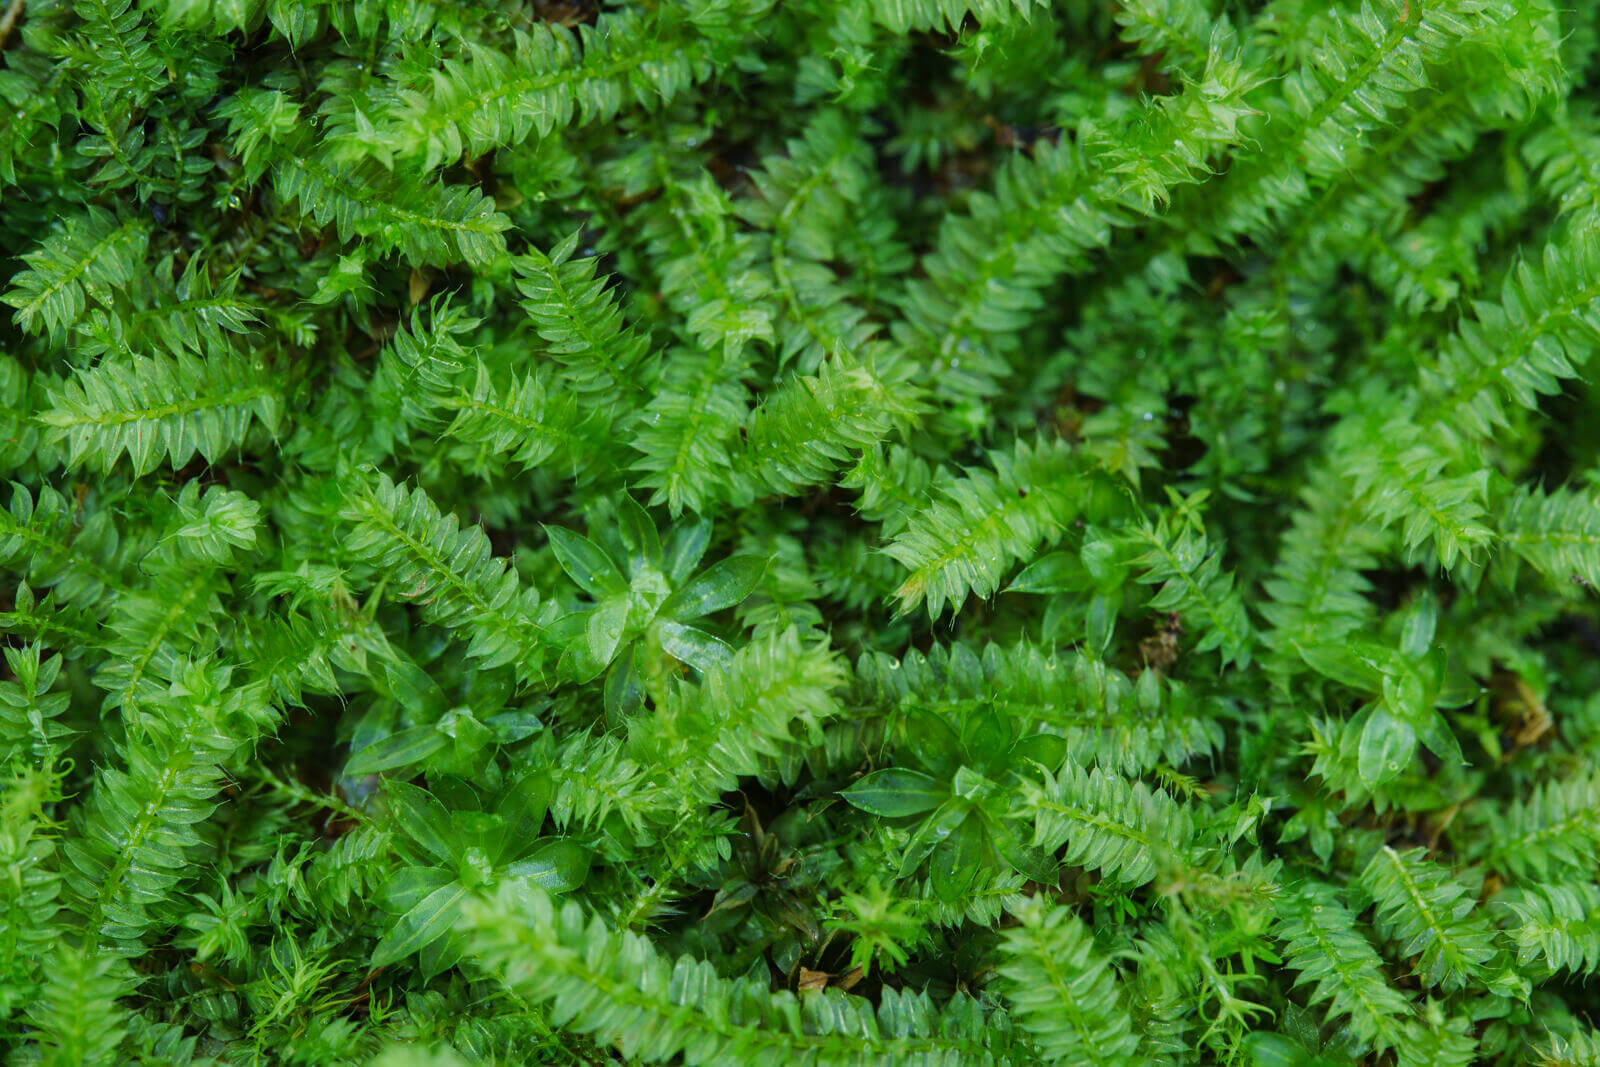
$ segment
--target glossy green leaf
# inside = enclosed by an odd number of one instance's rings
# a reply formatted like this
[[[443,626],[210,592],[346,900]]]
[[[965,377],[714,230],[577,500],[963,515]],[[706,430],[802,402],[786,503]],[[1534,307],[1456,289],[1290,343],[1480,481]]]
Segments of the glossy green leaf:
[[[533,770],[519,778],[497,805],[496,814],[504,819],[507,830],[519,844],[525,841],[530,842],[541,834],[554,786],[550,774],[541,770]]]
[[[767,567],[765,559],[749,554],[722,560],[696,575],[673,593],[661,607],[660,614],[666,618],[692,620],[740,603],[754,591]]]
[[[442,749],[449,743],[449,738],[434,726],[407,728],[389,735],[353,753],[345,767],[345,774],[357,776],[395,770],[416,765]]]
[[[1600,27],[1591,4],[1497,0],[735,0],[397,4],[388,0],[4,0],[0,18],[0,938],[0,1061],[26,1064],[620,1062],[694,1067],[1030,1064],[1427,1067],[1600,1062],[1594,874],[1600,842]]]
[[[936,808],[948,798],[950,791],[948,786],[925,774],[898,768],[889,768],[865,775],[840,793],[841,797],[857,808],[885,817],[897,817],[920,814]]]
[[[603,599],[589,614],[584,631],[592,663],[602,667],[610,663],[626,631],[631,606],[628,598],[624,594]]]
[[[508,877],[526,879],[552,893],[567,892],[582,885],[587,876],[591,863],[591,854],[586,848],[568,840],[556,840],[548,843],[535,850],[530,856],[508,866],[505,871]]]
[[[393,928],[379,943],[373,951],[371,962],[372,967],[383,967],[401,960],[447,934],[457,920],[460,902],[467,896],[467,889],[459,883],[452,882],[431,892],[397,920]]]
[[[703,519],[678,523],[673,528],[664,546],[666,575],[674,585],[680,585],[688,580],[690,575],[703,557],[710,544],[711,524]]]
[[[996,851],[1000,857],[1015,870],[1034,881],[1047,886],[1055,881],[1060,864],[1051,853],[1025,842],[1007,828],[994,836]]]
[[[1093,579],[1086,569],[1079,554],[1071,551],[1061,551],[1044,555],[1024,568],[1007,588],[1007,591],[1040,594],[1055,594],[1081,591],[1091,587]]]
[[[722,640],[697,628],[663,618],[655,624],[655,631],[662,648],[673,657],[703,673],[711,670],[728,660],[733,650]]]
[[[604,692],[604,705],[609,720],[616,722],[642,709],[647,695],[636,665],[636,646],[631,644],[621,652],[606,676]]]
[[[1358,753],[1358,767],[1363,781],[1370,785],[1378,785],[1395,777],[1409,765],[1415,753],[1417,741],[1415,732],[1409,721],[1394,717],[1381,706],[1374,709],[1362,729]]]
[[[642,506],[635,501],[631,494],[623,493],[616,500],[616,517],[620,536],[629,551],[630,572],[636,572],[646,564],[660,568],[663,564],[662,549],[656,525]]]
[[[930,882],[938,899],[948,903],[957,902],[971,890],[983,863],[983,834],[979,820],[970,816],[935,847],[928,860]]]
[[[386,786],[386,792],[393,817],[404,833],[428,854],[443,862],[453,862],[457,852],[455,833],[450,814],[440,802],[423,789],[402,781],[389,781]]]
[[[586,592],[596,597],[605,597],[625,593],[628,587],[626,580],[606,553],[586,537],[561,527],[546,525],[544,529],[548,537],[551,548],[561,566],[568,576]]]
[[[396,914],[402,914],[410,910],[432,893],[457,881],[452,873],[440,867],[408,867],[396,872],[383,884],[382,893],[385,908]]]

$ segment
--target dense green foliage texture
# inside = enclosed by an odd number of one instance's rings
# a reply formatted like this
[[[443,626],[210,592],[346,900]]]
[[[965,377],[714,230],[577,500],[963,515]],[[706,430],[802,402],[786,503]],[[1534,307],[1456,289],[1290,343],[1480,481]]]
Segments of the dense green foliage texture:
[[[590,1063],[1426,1067],[1600,1064],[1600,391],[1600,6],[1593,0],[0,0],[0,1059],[17,1064],[367,1064],[389,1067]]]

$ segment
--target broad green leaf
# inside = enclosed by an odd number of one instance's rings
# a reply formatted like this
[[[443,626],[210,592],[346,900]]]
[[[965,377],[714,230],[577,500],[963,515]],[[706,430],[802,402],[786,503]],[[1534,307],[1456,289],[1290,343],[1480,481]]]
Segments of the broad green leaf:
[[[1408,766],[1415,753],[1417,741],[1415,732],[1409,722],[1392,716],[1385,708],[1379,706],[1374,709],[1363,728],[1358,747],[1358,771],[1368,786],[1375,786],[1393,778]]]
[[[969,817],[935,847],[928,861],[930,881],[937,897],[947,903],[954,903],[971,890],[983,861],[983,833],[979,819],[975,815]]]
[[[1015,738],[1014,728],[1011,721],[992,708],[983,708],[969,715],[964,726],[963,745],[972,760],[987,771],[999,770]]]
[[[630,599],[624,594],[601,600],[590,613],[585,628],[585,634],[592,662],[602,668],[610,663],[626,630],[630,608]]]
[[[1433,706],[1431,696],[1421,676],[1413,669],[1406,667],[1384,676],[1381,691],[1384,703],[1394,715],[1416,724],[1432,712]]]
[[[496,813],[504,819],[507,830],[517,842],[531,841],[540,835],[552,794],[553,784],[549,773],[541,769],[524,774],[508,791],[497,806]]]
[[[1249,1056],[1249,1067],[1336,1067],[1340,1062],[1337,1058],[1321,1056],[1309,1051],[1301,1044],[1281,1034],[1264,1032],[1255,1032],[1246,1036],[1244,1047]]]
[[[961,764],[964,754],[961,738],[944,717],[926,709],[912,706],[904,710],[899,734],[908,744],[916,763],[938,778],[949,779]]]
[[[711,526],[706,520],[694,520],[680,523],[671,530],[665,548],[665,569],[669,580],[676,585],[685,581],[693,571],[709,547]]]
[[[1103,655],[1110,646],[1115,632],[1116,623],[1123,601],[1123,594],[1121,588],[1110,591],[1098,593],[1090,599],[1086,614],[1086,631],[1085,642],[1088,649],[1098,655]]]
[[[492,744],[495,739],[494,732],[467,708],[459,707],[445,711],[435,728],[437,732],[453,740],[458,754],[474,754]]]
[[[623,493],[618,497],[616,505],[616,517],[622,542],[629,548],[630,572],[636,572],[646,565],[662,567],[662,548],[655,524],[643,507],[634,500],[631,494]]]
[[[491,715],[483,721],[493,731],[495,738],[500,744],[509,744],[528,738],[542,729],[543,724],[539,716],[530,711],[513,710]]]
[[[606,553],[586,537],[561,527],[546,525],[544,529],[548,537],[552,550],[563,569],[584,591],[598,598],[625,593],[628,587],[626,580]]]
[[[1071,551],[1059,551],[1042,556],[1023,569],[1005,591],[1039,594],[1053,594],[1081,591],[1092,587],[1094,580],[1084,565],[1079,553]]]
[[[973,768],[964,765],[958,768],[950,783],[950,791],[952,795],[972,805],[977,805],[985,798],[993,795],[996,789],[996,782]]]
[[[662,648],[675,658],[702,673],[706,673],[731,658],[733,651],[725,642],[697,628],[669,620],[659,620],[654,627]]]
[[[1027,773],[1032,770],[1027,764],[1036,763],[1052,774],[1056,772],[1066,760],[1069,749],[1065,739],[1055,734],[1034,734],[1018,740],[1011,750],[1012,764],[1011,769],[1017,773]]]
[[[389,656],[384,659],[382,675],[386,693],[415,715],[441,714],[449,704],[449,699],[435,679],[408,658],[401,656]]]
[[[385,908],[397,914],[403,914],[435,891],[456,881],[455,876],[445,869],[436,867],[409,867],[396,872],[387,879],[383,886],[382,895]]]
[[[428,853],[443,862],[453,863],[457,852],[450,812],[425,790],[402,781],[389,781],[386,789],[391,813],[404,832]]]
[[[1413,727],[1419,740],[1436,756],[1442,760],[1458,766],[1466,762],[1459,741],[1446,718],[1436,710],[1430,710],[1414,723]]]
[[[971,815],[971,806],[961,799],[951,796],[920,824],[906,845],[899,870],[899,878],[904,879],[911,877],[933,849],[951,835]]]
[[[1011,867],[1031,880],[1047,885],[1055,880],[1060,866],[1054,855],[1039,847],[1026,843],[1007,827],[993,835],[997,852]]]
[[[949,785],[917,771],[898,768],[890,768],[866,774],[839,795],[856,808],[887,817],[898,817],[918,814],[935,809],[950,796]]]
[[[1395,652],[1371,641],[1351,640],[1336,645],[1332,644],[1315,645],[1299,649],[1301,656],[1309,666],[1325,676],[1363,692],[1376,693],[1381,690],[1385,676],[1389,673]]]
[[[466,946],[463,938],[452,928],[439,937],[434,938],[421,948],[418,955],[418,969],[424,980],[430,980],[457,964],[464,952]]]
[[[604,704],[609,721],[619,722],[625,717],[633,714],[643,707],[646,697],[644,685],[636,665],[636,643],[627,646],[611,667],[606,678],[604,690]]]
[[[591,641],[599,641],[602,651],[616,652],[614,641],[622,635],[616,628],[619,615],[625,620],[627,601],[625,597],[616,597],[603,602],[592,609],[571,613],[558,620],[551,630],[560,634],[565,644],[557,672],[565,680],[578,684],[586,684],[602,673],[609,660],[601,658]],[[596,619],[597,614],[606,604],[610,607]]]
[[[456,921],[461,900],[467,895],[467,889],[459,883],[453,882],[433,891],[397,920],[395,926],[380,942],[373,952],[372,966],[381,967],[405,958],[447,933]]]
[[[567,892],[580,886],[586,878],[591,864],[591,853],[582,846],[568,840],[555,840],[541,847],[526,859],[510,865],[506,870],[507,876],[526,879],[553,893]]]
[[[1403,655],[1412,660],[1418,660],[1427,654],[1432,644],[1438,620],[1438,602],[1432,595],[1423,595],[1405,615],[1400,648]]]
[[[701,572],[670,596],[660,609],[661,616],[681,620],[692,620],[740,603],[754,591],[766,569],[766,560],[754,555],[742,555],[728,558]]]
[[[1125,560],[1126,548],[1124,544],[1104,531],[1091,528],[1085,532],[1083,545],[1080,555],[1085,571],[1100,587],[1108,589],[1118,587],[1125,581],[1129,568]]]
[[[396,732],[355,752],[346,765],[345,773],[353,777],[393,770],[418,764],[449,744],[449,738],[432,726],[410,728]]]

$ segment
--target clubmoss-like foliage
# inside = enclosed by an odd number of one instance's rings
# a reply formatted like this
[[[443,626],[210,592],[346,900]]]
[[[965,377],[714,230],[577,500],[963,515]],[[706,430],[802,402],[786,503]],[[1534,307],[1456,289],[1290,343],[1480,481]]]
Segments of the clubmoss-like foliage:
[[[614,1063],[1396,1067],[1600,1063],[1600,314],[1600,5],[1583,0],[0,0],[0,1060],[45,1065]]]

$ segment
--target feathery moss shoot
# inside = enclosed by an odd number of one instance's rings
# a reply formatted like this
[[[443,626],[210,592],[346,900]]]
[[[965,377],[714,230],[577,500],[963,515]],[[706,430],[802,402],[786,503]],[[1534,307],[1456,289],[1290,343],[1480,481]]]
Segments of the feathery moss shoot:
[[[0,1060],[35,1065],[468,1065],[1432,1067],[1600,1065],[1600,386],[1600,0],[0,0]]]

